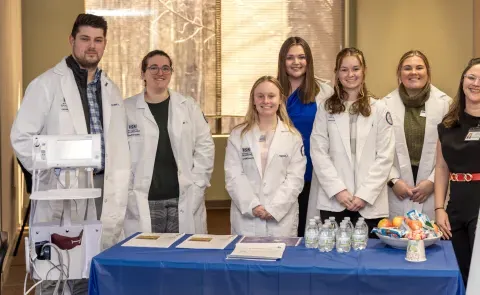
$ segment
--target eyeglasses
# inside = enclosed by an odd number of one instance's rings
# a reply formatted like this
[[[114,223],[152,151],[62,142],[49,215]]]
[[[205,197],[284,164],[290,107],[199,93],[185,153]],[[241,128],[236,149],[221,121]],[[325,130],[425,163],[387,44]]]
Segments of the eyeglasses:
[[[464,75],[464,77],[471,83],[475,83],[478,79],[480,82],[480,77],[476,77],[475,75]]]
[[[165,74],[169,74],[173,72],[173,68],[167,65],[160,67],[156,65],[153,65],[147,68],[147,70],[151,73],[149,74],[155,75],[159,73],[160,71],[160,70]]]

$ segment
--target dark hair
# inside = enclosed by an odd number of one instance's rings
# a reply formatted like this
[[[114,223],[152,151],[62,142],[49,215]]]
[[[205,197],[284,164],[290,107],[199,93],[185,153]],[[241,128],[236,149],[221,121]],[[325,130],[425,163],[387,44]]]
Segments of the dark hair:
[[[374,96],[367,90],[365,81],[366,77],[365,70],[366,72],[366,64],[363,52],[356,48],[350,47],[352,48],[345,48],[338,53],[336,59],[336,63],[334,71],[335,73],[334,94],[325,101],[325,108],[329,114],[338,114],[344,112],[346,108],[342,101],[347,98],[348,95],[340,81],[338,75],[343,59],[349,56],[353,56],[357,58],[362,68],[363,74],[363,82],[359,94],[358,100],[353,103],[350,111],[352,114],[356,114],[360,113],[362,116],[366,117],[370,116],[371,112],[370,102],[369,98]]]
[[[307,65],[306,68],[305,77],[302,83],[299,87],[300,100],[304,104],[315,102],[315,96],[320,92],[320,88],[315,81],[313,58],[311,50],[307,42],[303,39],[299,37],[290,37],[285,40],[280,50],[278,60],[278,66],[277,79],[280,83],[287,97],[291,91],[291,87],[286,68],[286,59],[289,49],[293,46],[298,45],[302,47],[305,53]]]
[[[469,61],[467,66],[464,70],[461,75],[457,94],[453,100],[451,104],[448,112],[442,120],[442,124],[447,128],[453,127],[457,125],[461,116],[462,116],[466,106],[466,98],[465,94],[463,90],[464,77],[467,71],[471,69],[474,66],[480,64],[480,58],[474,58]]]
[[[161,50],[153,50],[146,54],[142,60],[141,65],[141,69],[142,73],[145,73],[147,68],[148,62],[149,59],[157,55],[163,56],[167,58],[169,61],[171,69],[173,66],[172,60],[169,55],[165,52]]]
[[[90,27],[103,29],[103,34],[105,38],[107,34],[107,23],[105,19],[101,16],[94,15],[90,14],[79,14],[76,19],[73,26],[71,34],[72,37],[75,38],[81,26],[90,26]]]

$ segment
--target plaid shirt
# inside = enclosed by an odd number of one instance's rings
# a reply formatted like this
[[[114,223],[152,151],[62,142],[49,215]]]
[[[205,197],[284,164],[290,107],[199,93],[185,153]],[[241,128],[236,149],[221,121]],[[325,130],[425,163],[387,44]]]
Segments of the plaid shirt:
[[[97,69],[93,81],[87,84],[87,96],[89,109],[90,119],[90,130],[91,134],[101,134],[101,143],[102,157],[101,162],[102,168],[94,171],[98,172],[103,170],[105,166],[105,148],[103,131],[102,124],[100,117],[100,109],[98,104],[96,95],[97,87],[99,87],[100,83],[101,70]]]

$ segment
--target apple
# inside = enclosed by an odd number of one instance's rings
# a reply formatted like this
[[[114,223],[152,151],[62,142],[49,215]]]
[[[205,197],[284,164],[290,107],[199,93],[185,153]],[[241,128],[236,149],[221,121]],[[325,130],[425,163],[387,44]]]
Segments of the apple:
[[[377,226],[378,227],[380,228],[385,227],[393,227],[393,225],[391,221],[389,219],[385,218],[381,220],[380,220]]]
[[[392,219],[392,223],[394,227],[399,228],[402,224],[402,223],[405,218],[406,217],[401,216],[397,216]]]
[[[422,229],[422,223],[418,220],[409,220],[408,223],[407,223],[410,228],[415,231],[416,230]]]

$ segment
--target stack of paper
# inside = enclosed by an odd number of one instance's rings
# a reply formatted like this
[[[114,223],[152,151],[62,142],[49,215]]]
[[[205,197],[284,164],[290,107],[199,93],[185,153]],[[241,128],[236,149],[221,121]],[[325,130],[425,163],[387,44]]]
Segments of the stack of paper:
[[[286,246],[285,243],[237,243],[235,249],[231,254],[227,255],[227,259],[237,259],[256,260],[273,261],[278,260],[282,258]]]
[[[217,235],[199,234],[195,234],[190,237],[177,246],[177,248],[196,249],[223,249],[235,239],[238,235]]]
[[[300,237],[251,237],[245,236],[238,242],[241,243],[285,243],[287,247],[288,246],[294,247],[299,245],[300,242],[302,238]]]
[[[131,239],[121,246],[140,247],[166,248],[168,248],[185,234],[181,233],[141,233]]]

